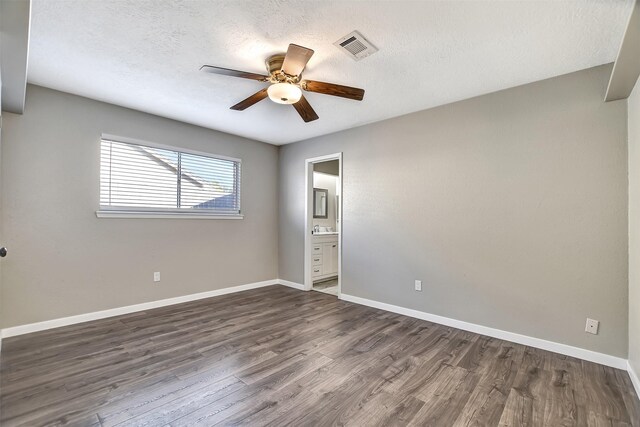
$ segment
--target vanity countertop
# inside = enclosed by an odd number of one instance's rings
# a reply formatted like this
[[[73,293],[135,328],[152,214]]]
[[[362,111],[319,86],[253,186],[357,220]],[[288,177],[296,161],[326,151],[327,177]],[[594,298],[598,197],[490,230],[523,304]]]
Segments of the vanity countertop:
[[[337,235],[340,233],[336,232],[314,232],[313,235],[316,236],[322,236],[333,235]]]

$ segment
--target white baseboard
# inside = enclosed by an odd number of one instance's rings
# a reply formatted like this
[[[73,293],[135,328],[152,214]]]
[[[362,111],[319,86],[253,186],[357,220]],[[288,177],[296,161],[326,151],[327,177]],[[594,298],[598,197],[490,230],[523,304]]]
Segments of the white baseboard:
[[[620,369],[627,370],[628,364],[626,359],[554,342],[506,331],[445,317],[389,304],[350,295],[342,293],[340,297],[343,300],[400,314],[480,334],[558,353]]]
[[[305,289],[303,284],[298,283],[285,280],[281,279],[278,279],[278,283],[282,285],[290,287],[295,289],[302,290],[304,291]]]
[[[141,311],[208,298],[268,286],[280,284],[282,281],[276,279],[230,287],[199,293],[138,304],[111,309],[77,315],[56,319],[18,326],[6,328],[0,331],[0,337],[5,338],[49,329],[81,323]]]
[[[631,362],[627,362],[627,370],[631,379],[633,385],[635,389],[637,395],[640,396],[640,379],[630,363]]]

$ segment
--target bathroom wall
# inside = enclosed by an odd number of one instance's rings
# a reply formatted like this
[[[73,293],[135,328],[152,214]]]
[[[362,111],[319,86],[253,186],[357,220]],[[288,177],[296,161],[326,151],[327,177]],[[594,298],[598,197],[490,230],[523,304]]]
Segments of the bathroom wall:
[[[339,175],[339,160],[332,160],[330,161],[325,161],[314,164],[314,171],[337,176]]]
[[[331,227],[333,231],[337,231],[336,220],[336,192],[338,176],[327,174],[313,171],[313,188],[328,189],[328,219],[313,218],[313,226],[317,225],[323,227]]]

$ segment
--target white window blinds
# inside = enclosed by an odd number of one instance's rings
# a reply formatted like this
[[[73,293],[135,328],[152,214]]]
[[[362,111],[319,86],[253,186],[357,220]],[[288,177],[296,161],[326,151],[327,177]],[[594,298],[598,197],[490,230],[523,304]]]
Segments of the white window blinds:
[[[223,158],[131,143],[102,139],[101,145],[100,194],[100,210],[148,212],[200,213],[236,215],[240,213],[240,160]]]

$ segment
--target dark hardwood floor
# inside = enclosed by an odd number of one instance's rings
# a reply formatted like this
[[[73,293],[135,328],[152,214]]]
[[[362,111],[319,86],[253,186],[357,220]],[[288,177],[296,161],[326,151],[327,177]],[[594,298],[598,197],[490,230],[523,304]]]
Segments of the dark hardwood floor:
[[[155,426],[222,425],[322,426],[327,425],[384,426],[640,426],[640,404],[626,372],[592,363],[338,300],[330,295],[274,286],[11,338],[4,340],[1,358],[1,425]]]

